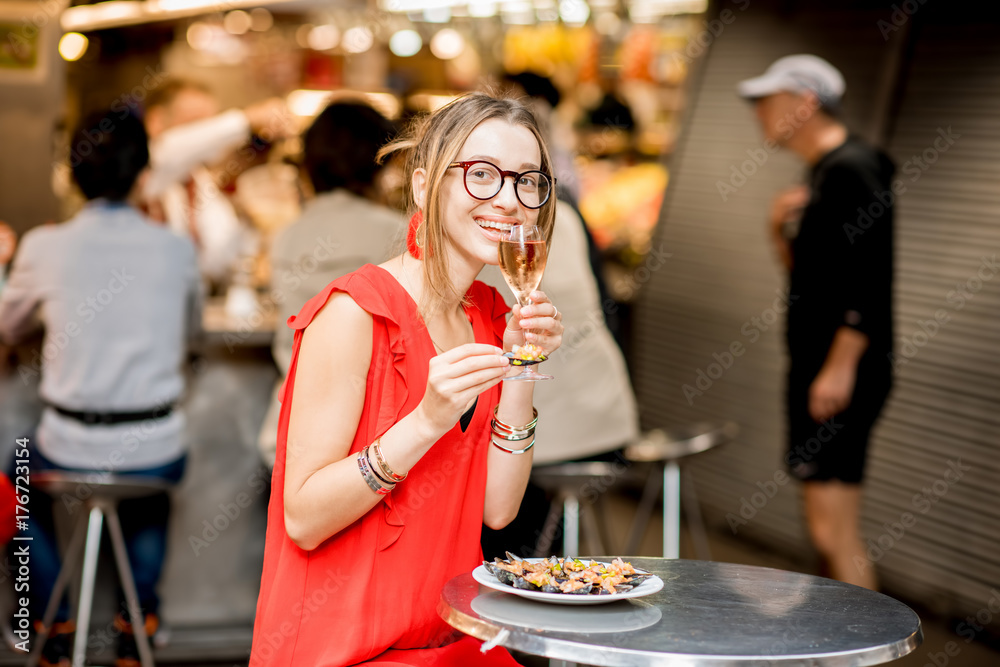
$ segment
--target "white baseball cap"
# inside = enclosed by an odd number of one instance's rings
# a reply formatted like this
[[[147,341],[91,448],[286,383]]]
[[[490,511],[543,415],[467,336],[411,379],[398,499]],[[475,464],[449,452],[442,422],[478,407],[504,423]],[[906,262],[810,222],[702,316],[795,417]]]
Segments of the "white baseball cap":
[[[812,91],[823,106],[836,108],[846,88],[844,79],[840,71],[824,59],[808,54],[798,54],[780,58],[771,65],[763,75],[740,82],[737,87],[740,96],[747,99],[755,99],[781,92],[795,92]]]

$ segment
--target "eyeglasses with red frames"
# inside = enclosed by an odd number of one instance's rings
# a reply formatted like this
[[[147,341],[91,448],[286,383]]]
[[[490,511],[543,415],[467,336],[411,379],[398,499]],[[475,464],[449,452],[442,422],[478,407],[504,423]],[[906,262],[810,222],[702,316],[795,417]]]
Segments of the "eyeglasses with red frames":
[[[474,161],[458,161],[450,164],[449,168],[461,167],[464,171],[464,185],[469,195],[478,200],[489,200],[499,194],[507,177],[513,178],[515,194],[519,202],[528,209],[540,209],[549,199],[555,184],[555,179],[539,170],[532,170],[521,172],[500,169],[497,165],[487,161],[476,160]]]

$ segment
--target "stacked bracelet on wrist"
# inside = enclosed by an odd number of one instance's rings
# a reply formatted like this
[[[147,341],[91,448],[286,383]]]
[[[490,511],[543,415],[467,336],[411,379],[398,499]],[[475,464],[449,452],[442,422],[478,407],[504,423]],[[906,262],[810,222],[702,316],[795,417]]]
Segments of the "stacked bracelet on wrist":
[[[399,475],[391,469],[385,460],[380,447],[380,438],[377,438],[373,444],[365,447],[358,455],[358,466],[365,481],[374,492],[380,495],[386,495],[395,488],[396,484],[406,478],[407,474]],[[375,463],[371,460],[370,451],[375,453]]]
[[[503,451],[512,454],[523,454],[533,447],[535,440],[534,436],[538,413],[533,407],[533,420],[524,426],[513,426],[505,423],[497,417],[499,406],[494,411],[494,416],[491,423],[491,429],[492,433],[491,440],[494,446]],[[530,438],[531,442],[521,449],[509,449],[505,444],[513,442],[522,442]],[[503,442],[498,442],[496,438],[500,438]]]

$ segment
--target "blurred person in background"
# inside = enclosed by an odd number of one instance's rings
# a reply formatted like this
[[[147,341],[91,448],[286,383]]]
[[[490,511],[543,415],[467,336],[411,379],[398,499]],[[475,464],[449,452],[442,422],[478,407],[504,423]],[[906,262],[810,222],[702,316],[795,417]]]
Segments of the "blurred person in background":
[[[893,199],[891,181],[895,168],[889,157],[850,132],[837,115],[845,84],[841,73],[829,63],[813,55],[794,55],[777,60],[762,76],[741,82],[737,92],[752,103],[767,141],[795,152],[809,166],[809,183],[778,194],[771,211],[770,232],[779,256],[790,273],[790,305],[787,318],[787,339],[790,361],[787,389],[789,441],[785,460],[794,476],[803,481],[805,513],[811,540],[826,562],[833,578],[873,589],[877,583],[872,567],[858,568],[855,562],[867,562],[860,534],[861,488],[870,433],[891,390],[893,243]],[[789,225],[798,220],[798,234],[790,239]]]
[[[148,163],[148,137],[139,119],[109,111],[89,116],[73,134],[72,174],[88,202],[78,215],[64,224],[38,226],[24,235],[0,299],[0,338],[11,344],[30,335],[39,324],[45,328],[42,365],[21,372],[41,372],[40,394],[45,406],[36,437],[30,439],[30,470],[61,470],[148,476],[178,482],[186,460],[185,418],[176,405],[184,388],[182,369],[188,342],[200,328],[200,281],[195,250],[190,241],[152,223],[130,204],[138,188],[136,182]],[[118,509],[148,634],[158,626],[156,589],[165,556],[170,501],[166,492],[153,496],[122,501]],[[31,519],[27,533],[32,540],[30,610],[39,625],[61,566],[53,524],[52,499],[37,488],[31,495]],[[63,598],[51,636],[43,650],[43,664],[67,665],[74,630]],[[120,632],[118,667],[138,665],[136,645],[127,614],[119,613],[114,623]]]
[[[535,466],[583,459],[625,461],[617,450],[639,438],[639,423],[636,401],[623,354],[606,325],[604,315],[612,301],[602,301],[589,258],[587,238],[584,224],[570,204],[558,200],[552,240],[540,289],[559,305],[565,329],[563,348],[545,361],[546,372],[556,378],[556,382],[542,382],[535,388],[535,407],[550,417],[536,427],[538,442],[534,460]],[[484,528],[482,540],[484,555],[489,561],[496,556],[505,557],[506,550],[531,558],[542,531],[548,502],[542,489],[529,483],[517,517],[507,528],[497,531]],[[506,295],[511,293],[498,267],[487,265],[478,278]]]
[[[260,150],[256,145],[246,145],[254,134],[269,142],[290,134],[290,115],[281,100],[269,100],[249,106],[220,113],[218,103],[208,88],[194,81],[170,79],[152,91],[146,101],[144,121],[150,138],[150,173],[144,184],[143,197],[150,216],[166,224],[177,234],[191,238],[198,250],[199,262],[203,275],[215,283],[224,282],[240,252],[243,236],[239,219],[229,199],[221,192],[208,168],[224,159],[241,146],[247,146],[236,155],[235,163],[227,163],[226,168],[241,171],[253,166]]]
[[[624,332],[618,306],[611,298],[604,277],[604,258],[579,209],[580,178],[574,163],[575,151],[571,147],[575,139],[571,128],[563,126],[556,109],[561,100],[561,94],[549,78],[530,72],[506,75],[504,80],[511,85],[518,94],[526,95],[531,108],[537,119],[544,138],[550,147],[556,179],[556,195],[560,203],[568,206],[573,210],[562,217],[579,222],[587,248],[587,256],[593,280],[596,284],[598,301],[602,306],[604,321],[618,346],[624,349]],[[575,239],[577,232],[570,232]]]
[[[400,245],[406,222],[400,214],[373,201],[375,184],[380,168],[376,163],[377,151],[395,136],[395,126],[369,105],[343,102],[330,105],[319,115],[304,135],[303,170],[316,196],[305,205],[300,218],[281,231],[271,247],[271,262],[274,288],[282,294],[279,323],[283,323],[299,312],[304,304],[330,282],[367,264],[377,264],[389,258],[396,245]],[[286,326],[278,326],[271,351],[281,373],[259,436],[261,456],[269,467],[274,463],[280,407],[280,391],[292,357],[294,330]]]

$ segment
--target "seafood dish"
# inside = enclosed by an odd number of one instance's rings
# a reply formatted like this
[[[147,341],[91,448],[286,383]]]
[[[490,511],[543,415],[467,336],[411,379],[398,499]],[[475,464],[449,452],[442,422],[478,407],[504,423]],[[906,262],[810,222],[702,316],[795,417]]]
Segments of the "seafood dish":
[[[529,560],[520,559],[507,551],[508,560],[497,558],[491,563],[484,560],[483,567],[503,584],[522,590],[571,595],[611,595],[630,591],[655,575],[635,569],[630,563],[616,557],[610,564],[592,560],[584,561],[578,558],[559,558],[555,556],[539,560],[535,559]]]
[[[528,365],[542,362],[547,358],[541,348],[531,343],[527,343],[521,346],[515,345],[512,348],[512,352],[508,352],[503,355],[511,359],[511,365],[517,366],[522,365]]]

